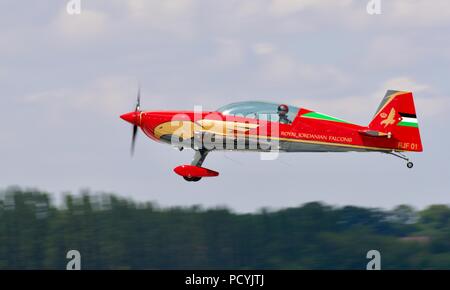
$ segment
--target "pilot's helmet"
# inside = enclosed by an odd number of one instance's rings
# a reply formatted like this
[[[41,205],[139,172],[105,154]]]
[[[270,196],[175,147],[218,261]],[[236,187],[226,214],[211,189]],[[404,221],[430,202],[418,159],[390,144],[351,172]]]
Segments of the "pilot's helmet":
[[[288,113],[289,109],[287,105],[283,104],[282,104],[278,106],[278,114],[282,115],[286,115]]]

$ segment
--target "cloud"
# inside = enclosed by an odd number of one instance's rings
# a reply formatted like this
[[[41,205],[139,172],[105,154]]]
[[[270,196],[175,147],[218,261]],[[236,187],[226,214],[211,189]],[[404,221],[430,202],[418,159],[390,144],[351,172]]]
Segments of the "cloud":
[[[273,81],[277,82],[284,81],[286,82],[293,79],[296,71],[295,61],[291,58],[285,55],[278,54],[271,57],[263,62],[262,66],[260,71],[262,79],[266,81],[273,82]]]
[[[413,65],[423,60],[427,57],[430,50],[426,43],[422,43],[413,37],[409,37],[405,35],[401,37],[398,35],[391,34],[387,35],[376,36],[370,40],[369,46],[365,57],[362,64],[367,67],[388,69],[391,68],[405,67]]]
[[[254,53],[258,55],[265,55],[274,52],[275,48],[275,46],[270,43],[262,42],[254,44],[253,49]]]
[[[81,40],[91,40],[103,35],[107,31],[109,20],[107,14],[102,12],[83,9],[80,15],[69,15],[66,11],[62,11],[56,18],[53,23],[54,30],[67,41],[72,42],[77,42]]]
[[[297,13],[309,9],[313,9],[322,10],[326,8],[334,9],[336,7],[341,7],[350,5],[352,2],[352,0],[335,1],[319,0],[271,0],[269,6],[269,12],[274,15],[279,16],[284,16]]]
[[[234,39],[224,38],[218,38],[214,40],[215,46],[215,51],[213,55],[206,58],[205,62],[211,67],[216,68],[226,68],[234,66],[241,64],[244,60],[244,53],[243,48],[241,44],[238,40]]]
[[[31,95],[23,96],[22,101],[28,105],[35,105],[42,104],[47,106],[54,110],[68,109],[73,110],[79,110],[112,115],[131,109],[133,103],[135,99],[137,83],[135,79],[129,77],[119,76],[110,76],[100,78],[87,85],[83,88],[66,88],[54,89],[49,91],[39,92]]]
[[[313,0],[275,0],[271,1],[269,11],[275,15],[282,16],[298,12],[303,10],[309,7],[316,6],[321,4],[321,1]]]
[[[325,64],[312,64],[303,62],[284,53],[279,52],[277,53],[272,53],[262,59],[259,69],[259,77],[264,81],[268,83],[279,84],[298,83],[302,83],[315,86],[315,85],[327,83],[329,86],[336,85],[341,85],[350,81],[349,80],[348,76],[343,72],[334,66]]]
[[[198,11],[198,1],[190,0],[155,0],[151,1],[145,0],[133,0],[126,2],[127,7],[128,19],[134,23],[144,27],[159,31],[168,32],[183,37],[192,37],[195,33],[195,16]]]
[[[346,27],[347,29],[358,30],[370,27],[376,26],[385,30],[390,31],[394,28],[400,29],[417,28],[428,28],[444,26],[450,24],[450,2],[446,0],[438,0],[434,1],[424,0],[406,0],[382,1],[382,15],[369,15],[366,11],[366,6],[369,1],[349,0],[338,1],[320,0],[272,0],[261,4],[267,6],[268,15],[281,18],[298,17],[298,13],[303,15],[317,13],[318,17],[308,18],[308,21],[312,21],[317,30],[321,25],[333,23],[334,27]],[[298,25],[305,21],[298,19],[294,22]]]
[[[142,30],[146,31],[150,30],[183,37],[190,37],[195,34],[195,15],[198,10],[196,7],[197,1],[193,0],[131,0],[129,1],[115,0],[109,1],[93,1],[82,5],[81,13],[76,15],[69,15],[66,10],[64,4],[60,11],[54,18],[52,25],[54,31],[65,39],[74,42],[95,40],[104,35],[111,37],[118,33],[124,29],[130,28],[137,33],[142,33],[142,37],[148,37]]]
[[[442,96],[442,94],[434,89],[430,85],[424,84],[419,83],[414,80],[410,78],[404,77],[399,77],[388,80],[384,83],[384,87],[391,89],[408,91],[412,91],[414,95],[415,102],[416,108],[418,115],[426,117],[435,117],[442,118],[442,113],[447,112],[450,108],[450,96]]]
[[[416,105],[416,109],[419,115],[429,118],[441,118],[443,112],[448,111],[450,104],[450,97],[444,97],[440,94],[432,89],[429,85],[420,83],[409,77],[402,76],[385,80],[376,91],[362,95],[358,95],[329,99],[310,99],[294,100],[293,105],[299,106],[329,114],[334,115],[348,121],[355,121],[363,125],[369,122],[378,105],[381,101],[387,90],[391,89],[396,90],[410,91],[413,92]]]
[[[430,90],[430,86],[425,84],[421,84],[411,78],[403,76],[398,77],[386,80],[382,86],[388,89],[404,91],[411,91],[415,93],[420,93],[424,91]]]
[[[392,25],[412,27],[435,27],[450,24],[450,2],[446,0],[436,0],[432,1],[426,0],[402,0],[400,1],[389,1],[389,5],[386,5],[385,13],[390,16],[389,24]]]
[[[415,94],[415,103],[418,116],[422,116],[426,117],[440,119],[445,121],[448,117],[444,115],[450,110],[450,96],[433,95],[421,94]]]

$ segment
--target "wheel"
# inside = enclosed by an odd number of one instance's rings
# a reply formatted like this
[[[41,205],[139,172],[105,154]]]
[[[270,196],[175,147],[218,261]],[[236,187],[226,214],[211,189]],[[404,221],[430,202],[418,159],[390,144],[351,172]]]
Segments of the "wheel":
[[[413,169],[414,164],[412,162],[408,162],[407,165],[407,167],[411,169],[412,167]]]
[[[191,182],[197,182],[201,180],[201,177],[185,177],[187,176],[183,177],[186,181]]]

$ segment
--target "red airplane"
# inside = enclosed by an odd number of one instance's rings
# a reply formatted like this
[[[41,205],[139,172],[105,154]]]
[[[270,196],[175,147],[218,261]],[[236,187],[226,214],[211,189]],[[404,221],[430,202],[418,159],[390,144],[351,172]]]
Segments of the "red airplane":
[[[218,172],[202,167],[204,161],[209,152],[216,150],[241,150],[259,152],[346,152],[350,151],[387,153],[406,160],[408,169],[414,166],[402,152],[423,152],[412,92],[388,90],[368,127],[357,125],[331,116],[307,109],[280,104],[261,102],[240,102],[227,105],[215,111],[202,112],[192,111],[140,111],[140,91],[139,89],[135,111],[122,115],[121,118],[133,125],[132,148],[133,154],[138,127],[151,139],[176,146],[180,151],[184,148],[191,148],[195,150],[195,155],[191,164],[178,166],[173,170],[187,181],[198,181],[204,177],[219,176]]]

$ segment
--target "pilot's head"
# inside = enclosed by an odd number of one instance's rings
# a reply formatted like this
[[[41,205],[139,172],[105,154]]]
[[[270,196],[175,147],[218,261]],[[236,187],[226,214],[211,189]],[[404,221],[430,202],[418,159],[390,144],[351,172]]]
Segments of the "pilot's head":
[[[278,114],[281,116],[286,116],[289,110],[288,106],[284,104],[282,104],[278,106]]]

